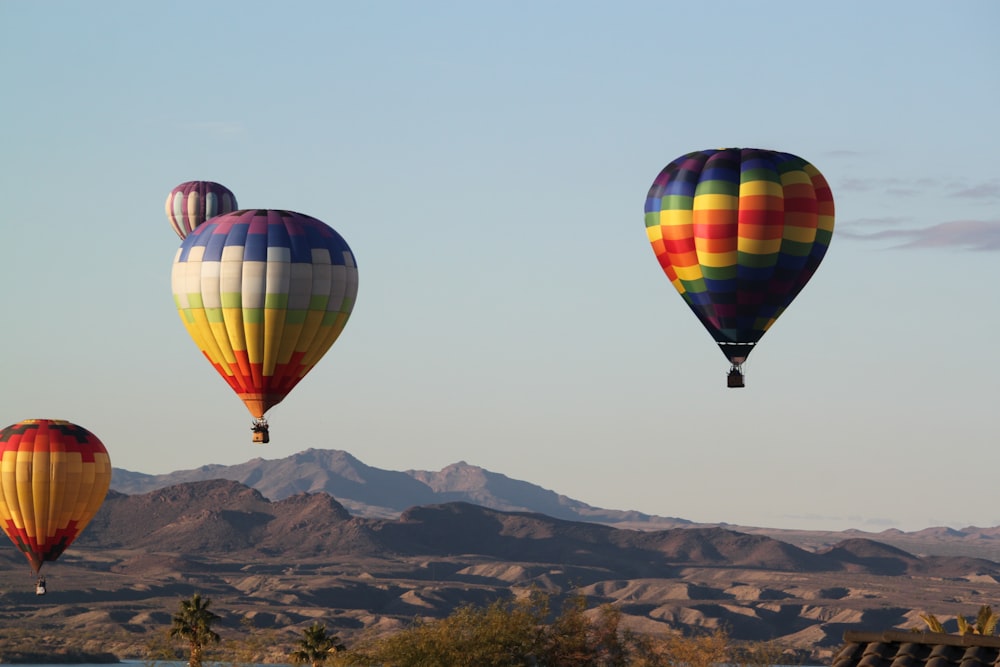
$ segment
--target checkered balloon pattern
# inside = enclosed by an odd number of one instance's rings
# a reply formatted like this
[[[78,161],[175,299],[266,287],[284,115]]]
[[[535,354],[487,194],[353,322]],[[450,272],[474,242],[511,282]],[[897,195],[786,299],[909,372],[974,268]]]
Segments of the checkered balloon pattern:
[[[202,353],[236,393],[254,418],[263,418],[266,411],[283,400],[338,339],[353,310],[358,288],[358,273],[354,256],[344,239],[325,223],[304,214],[280,210],[239,210],[213,218],[195,229],[180,245],[172,268],[172,291],[182,322]]]
[[[793,154],[744,147],[691,152],[671,162],[656,176],[645,202],[645,221],[648,238],[665,274],[732,363],[742,363],[758,341],[795,298],[814,274],[828,249],[834,226],[834,200],[828,183],[814,166]]]

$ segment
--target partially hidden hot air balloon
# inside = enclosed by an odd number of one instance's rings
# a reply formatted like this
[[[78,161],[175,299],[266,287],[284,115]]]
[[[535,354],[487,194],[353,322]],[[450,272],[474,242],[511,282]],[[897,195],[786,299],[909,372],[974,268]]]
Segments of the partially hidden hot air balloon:
[[[645,221],[648,238],[664,272],[731,363],[727,386],[743,387],[742,365],[759,340],[795,298],[814,274],[828,249],[834,226],[834,203],[831,189],[820,172],[804,159],[785,152],[747,148],[729,148],[688,153],[672,161],[656,176],[645,202]]]
[[[332,228],[310,216],[283,210],[241,210],[218,216],[201,225],[181,243],[172,268],[172,289],[180,317],[195,343],[246,406],[254,420],[252,429],[254,442],[269,442],[266,412],[283,400],[338,339],[353,310],[358,287],[358,275],[354,255],[345,240]]]
[[[218,183],[210,181],[190,181],[178,185],[168,194],[165,205],[166,216],[174,230],[182,240],[207,220],[219,215],[235,211],[238,207],[235,195],[226,187]]]
[[[37,576],[44,562],[56,560],[81,533],[100,508],[108,491],[111,478],[111,462],[106,448],[96,436],[85,428],[64,420],[33,419],[19,422],[0,430],[0,524],[11,541],[24,553]],[[44,593],[44,580],[39,577],[38,593]]]

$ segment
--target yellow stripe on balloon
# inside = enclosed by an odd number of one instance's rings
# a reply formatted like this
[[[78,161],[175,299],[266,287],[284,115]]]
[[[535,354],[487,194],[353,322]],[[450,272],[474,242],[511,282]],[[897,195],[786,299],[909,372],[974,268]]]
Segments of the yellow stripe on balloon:
[[[236,362],[236,355],[230,340],[228,330],[224,321],[212,322],[206,322],[205,325],[210,333],[211,339],[214,343],[215,354],[213,358],[228,364],[232,364]]]
[[[264,312],[265,327],[266,333],[261,356],[262,370],[263,376],[274,376],[275,368],[278,357],[279,345],[285,332],[285,310],[266,308]]]
[[[659,216],[661,228],[679,228],[688,230],[689,235],[689,227],[692,223],[693,217],[693,211],[689,209],[683,210],[664,210],[660,212]],[[671,236],[667,238],[680,238],[680,236]]]
[[[816,237],[816,231],[815,227],[787,225],[783,231],[783,238],[792,241],[804,243],[812,243]]]
[[[758,255],[767,255],[779,252],[782,238],[770,239],[752,239],[744,237],[739,237],[738,242],[738,251]]]
[[[718,268],[736,266],[738,258],[738,252],[735,250],[719,253],[707,252],[699,252],[698,255],[700,265],[705,267]]]
[[[226,333],[226,347],[234,353],[233,359],[235,359],[235,352],[245,351],[247,348],[246,333],[243,324],[243,310],[239,307],[233,307],[229,308],[223,308],[223,320]]]
[[[693,265],[686,267],[675,267],[678,279],[679,281],[688,282],[698,280],[704,277],[703,276],[700,265]]]
[[[783,197],[783,190],[781,184],[770,180],[754,180],[740,183],[738,192],[740,197],[759,196],[773,197],[779,200]]]
[[[785,197],[789,196],[787,190],[789,186],[802,185],[807,185],[813,189],[813,179],[811,175],[802,169],[796,169],[794,170],[785,172],[780,175],[781,185],[785,190]]]
[[[269,335],[263,323],[251,322],[244,321],[244,325],[246,344],[246,353],[251,364],[261,364],[264,356],[263,343],[264,336]]]
[[[302,334],[303,326],[303,322],[290,322],[286,321],[283,327],[283,334],[280,343],[275,351],[276,358],[275,365],[283,365],[289,363]]]
[[[699,194],[694,197],[692,211],[717,210],[732,211],[738,209],[739,200],[737,196],[713,193],[711,194]]]

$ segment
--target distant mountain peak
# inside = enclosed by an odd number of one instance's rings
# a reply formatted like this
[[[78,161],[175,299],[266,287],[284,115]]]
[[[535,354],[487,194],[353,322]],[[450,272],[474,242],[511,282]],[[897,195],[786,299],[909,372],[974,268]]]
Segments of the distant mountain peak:
[[[280,459],[255,458],[241,464],[231,465],[210,464],[197,469],[154,475],[113,468],[111,488],[125,494],[134,494],[183,483],[222,479],[234,481],[256,489],[266,498],[276,501],[301,493],[325,493],[335,498],[354,516],[372,518],[396,518],[411,507],[456,502],[465,502],[499,511],[536,513],[568,521],[580,521],[645,530],[699,526],[681,518],[650,515],[635,511],[598,508],[529,482],[516,479],[461,460],[434,471],[411,470],[394,472],[369,466],[348,452],[340,449],[310,448]],[[947,528],[930,528],[914,533],[891,530],[880,534],[880,541],[894,543],[913,551],[916,540],[954,544],[961,542],[972,555],[1000,553],[1000,529],[966,527],[960,531]],[[811,541],[813,548],[826,548],[835,543],[833,537],[857,537],[864,540],[875,534],[857,530],[817,533],[771,529],[748,529],[752,532],[769,535],[796,533]],[[863,545],[844,548],[848,552],[855,551],[853,558],[865,558]],[[744,530],[748,528],[732,525],[733,529]],[[881,554],[886,559],[899,555]]]

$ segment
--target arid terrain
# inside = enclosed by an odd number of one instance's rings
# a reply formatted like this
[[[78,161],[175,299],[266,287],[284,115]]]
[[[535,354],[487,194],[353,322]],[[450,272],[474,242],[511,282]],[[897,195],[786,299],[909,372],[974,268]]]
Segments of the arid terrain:
[[[682,520],[603,510],[462,463],[436,474],[365,470],[343,453],[312,450],[278,462],[251,462],[239,473],[258,477],[254,489],[244,480],[218,479],[233,469],[203,468],[204,479],[161,479],[119,471],[100,513],[77,542],[55,563],[46,565],[50,594],[35,597],[27,561],[10,545],[0,550],[0,637],[22,632],[43,643],[88,637],[94,647],[125,657],[142,657],[145,648],[159,641],[179,600],[198,592],[213,599],[213,609],[224,616],[220,633],[231,641],[267,636],[276,649],[316,619],[325,623],[349,643],[366,633],[403,627],[414,618],[444,616],[462,603],[479,604],[539,588],[560,597],[582,592],[593,605],[608,603],[619,606],[631,628],[649,633],[725,627],[735,639],[772,640],[812,651],[816,661],[829,657],[846,631],[921,627],[920,613],[932,612],[943,620],[973,614],[980,604],[1000,604],[1000,565],[995,558],[1000,530],[957,531],[933,530],[920,533],[814,533],[697,525]],[[411,505],[398,475],[404,475],[427,503]],[[347,482],[383,501],[365,515],[366,495],[349,489]],[[333,496],[316,481],[322,476],[325,486],[344,486]],[[555,509],[552,514],[530,509],[532,502]],[[377,477],[393,489],[378,496]],[[266,480],[287,490],[260,490]],[[272,466],[299,467],[285,476]]]

